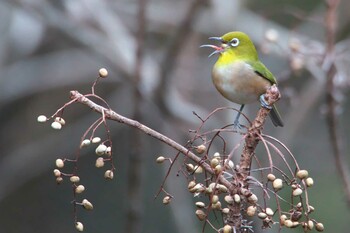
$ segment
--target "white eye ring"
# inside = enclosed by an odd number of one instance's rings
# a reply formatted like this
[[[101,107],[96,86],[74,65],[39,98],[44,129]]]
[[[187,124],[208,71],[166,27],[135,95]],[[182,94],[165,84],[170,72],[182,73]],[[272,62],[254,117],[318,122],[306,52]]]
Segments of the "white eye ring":
[[[230,41],[230,45],[234,47],[237,47],[238,46],[240,42],[238,38],[234,38]]]

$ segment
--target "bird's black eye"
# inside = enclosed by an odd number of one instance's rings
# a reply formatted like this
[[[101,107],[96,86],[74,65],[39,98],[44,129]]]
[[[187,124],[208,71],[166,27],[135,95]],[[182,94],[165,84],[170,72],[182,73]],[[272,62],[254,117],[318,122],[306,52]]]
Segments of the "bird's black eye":
[[[239,39],[238,38],[234,38],[230,41],[230,45],[234,47],[235,47],[239,45]]]

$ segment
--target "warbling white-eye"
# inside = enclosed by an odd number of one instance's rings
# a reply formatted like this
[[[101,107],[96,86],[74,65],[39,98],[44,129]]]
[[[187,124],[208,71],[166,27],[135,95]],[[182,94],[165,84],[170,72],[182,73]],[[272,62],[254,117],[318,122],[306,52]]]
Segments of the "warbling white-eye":
[[[240,109],[234,122],[234,125],[240,127],[239,120],[240,114],[243,109],[245,104],[251,103],[259,99],[262,106],[271,109],[270,116],[272,121],[275,126],[284,126],[276,107],[273,104],[272,108],[266,103],[264,95],[269,87],[277,82],[274,76],[259,59],[255,46],[247,35],[242,32],[235,31],[227,33],[220,37],[211,37],[208,39],[217,41],[221,43],[221,46],[209,45],[203,45],[200,47],[208,47],[213,48],[216,50],[210,54],[209,57],[215,54],[219,54],[219,57],[212,70],[212,80],[217,90],[226,98],[231,101],[241,105]]]

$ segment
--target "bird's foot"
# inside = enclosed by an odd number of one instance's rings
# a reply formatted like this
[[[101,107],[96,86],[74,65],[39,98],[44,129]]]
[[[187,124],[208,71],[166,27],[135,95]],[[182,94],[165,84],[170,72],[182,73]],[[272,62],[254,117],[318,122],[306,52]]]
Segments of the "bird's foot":
[[[266,94],[262,94],[259,99],[260,99],[261,106],[263,107],[271,110],[273,108],[266,102],[265,97],[264,95]]]

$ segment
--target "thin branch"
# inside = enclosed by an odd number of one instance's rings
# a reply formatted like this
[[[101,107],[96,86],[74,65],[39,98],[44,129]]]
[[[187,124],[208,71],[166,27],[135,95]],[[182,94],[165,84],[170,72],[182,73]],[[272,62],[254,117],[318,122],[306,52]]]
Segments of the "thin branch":
[[[97,104],[91,100],[87,98],[82,94],[77,91],[70,91],[70,99],[76,99],[77,102],[86,105],[92,109],[92,110],[101,114],[102,114],[103,110],[107,119],[113,120],[130,126],[136,128],[146,134],[157,139],[162,142],[168,145],[176,150],[180,152],[192,160],[197,163],[201,163],[201,165],[208,173],[213,175],[215,173],[210,166],[206,163],[202,163],[202,159],[194,154],[194,153],[190,151],[185,147],[171,139],[160,133],[144,125],[137,121],[130,119],[119,114],[115,112],[111,109],[106,108]],[[225,185],[228,189],[233,190],[233,185],[229,181],[222,176],[220,176],[219,180],[221,184]]]

